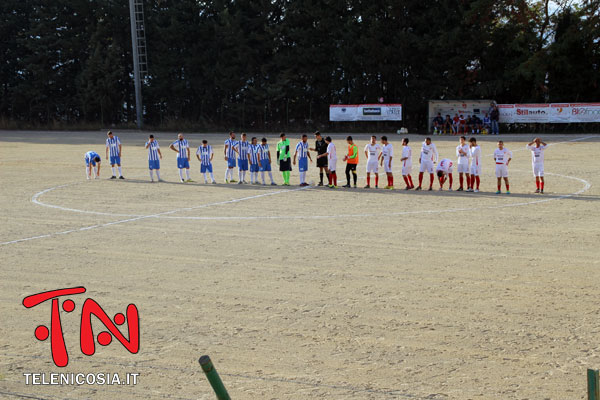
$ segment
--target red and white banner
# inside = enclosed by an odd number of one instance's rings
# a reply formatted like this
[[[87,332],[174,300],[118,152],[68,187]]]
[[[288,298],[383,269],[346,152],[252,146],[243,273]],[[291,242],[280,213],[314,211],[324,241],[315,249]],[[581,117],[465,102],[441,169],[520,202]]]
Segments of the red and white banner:
[[[554,103],[550,104],[499,104],[498,106],[500,113],[500,123],[573,123],[600,122],[600,103]]]
[[[330,105],[329,113],[330,115],[330,121],[402,121],[402,104],[360,104],[358,105]]]

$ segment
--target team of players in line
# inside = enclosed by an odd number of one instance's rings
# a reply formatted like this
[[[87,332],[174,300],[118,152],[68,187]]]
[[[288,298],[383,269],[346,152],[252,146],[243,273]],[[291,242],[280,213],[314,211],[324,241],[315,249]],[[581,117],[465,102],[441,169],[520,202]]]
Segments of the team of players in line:
[[[297,144],[292,158],[289,139],[282,133],[276,148],[276,157],[285,185],[290,185],[290,173],[293,165],[298,165],[300,176],[300,186],[307,186],[306,177],[309,162],[313,161],[310,152],[316,152],[316,164],[320,171],[319,187],[324,185],[324,174],[328,179],[328,187],[337,189],[337,149],[330,136],[323,138],[320,132],[315,132],[315,148],[309,148],[307,135],[303,135]],[[225,142],[223,152],[227,167],[225,174],[225,183],[246,184],[246,173],[250,171],[250,184],[259,185],[258,175],[260,171],[262,184],[266,186],[265,173],[269,173],[270,185],[276,185],[272,173],[272,155],[266,138],[261,138],[261,144],[255,136],[248,142],[245,132],[238,141],[234,132],[230,132],[229,137]],[[416,188],[412,180],[412,151],[407,137],[403,139],[400,161],[402,165],[402,175],[406,185],[405,190],[421,190],[425,173],[430,175],[428,190],[433,190],[434,170],[438,178],[440,191],[448,181],[448,189],[452,191],[454,162],[448,158],[440,159],[436,146],[428,136],[422,144],[419,159],[419,184]],[[456,151],[459,186],[458,191],[479,192],[482,161],[481,149],[475,138],[470,138],[468,145],[465,137],[461,135]],[[374,174],[374,188],[379,187],[379,167],[383,167],[387,180],[386,189],[394,189],[394,179],[392,170],[394,157],[393,146],[384,135],[379,145],[376,136],[372,136],[370,142],[363,148],[367,159],[365,188],[371,188],[371,174]],[[544,149],[548,146],[540,138],[536,138],[525,147],[531,151],[533,173],[536,180],[536,193],[544,193]],[[501,193],[501,184],[504,179],[507,194],[510,194],[508,169],[513,153],[505,147],[501,139],[493,155],[496,166],[497,194]],[[190,175],[190,145],[180,133],[177,140],[170,144],[169,148],[177,153],[177,164],[181,183],[192,182]],[[205,181],[216,184],[212,163],[215,151],[204,139],[195,152]],[[119,174],[119,179],[124,179],[121,168],[121,141],[112,132],[108,132],[106,143],[106,156],[110,161],[113,179],[117,179],[115,167]],[[357,168],[360,151],[349,135],[346,139],[348,152],[343,159],[346,163],[346,187],[350,189],[352,174],[353,187],[357,187]],[[162,154],[157,140],[151,134],[144,147],[148,150],[150,178],[154,182],[154,172],[158,181],[163,181],[160,177],[160,161]],[[85,154],[87,179],[99,178],[101,159],[97,152],[90,151]],[[234,178],[234,170],[238,168],[238,182]],[[466,190],[463,184],[466,177]]]

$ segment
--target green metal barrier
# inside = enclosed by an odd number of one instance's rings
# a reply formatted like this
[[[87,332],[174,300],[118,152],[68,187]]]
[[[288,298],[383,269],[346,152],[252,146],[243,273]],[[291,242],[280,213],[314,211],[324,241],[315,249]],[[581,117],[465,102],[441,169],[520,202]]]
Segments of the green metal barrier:
[[[588,400],[600,400],[600,371],[598,370],[588,369],[587,372],[588,396]]]
[[[221,379],[213,365],[208,355],[204,355],[200,357],[199,362],[205,374],[217,397],[217,400],[231,400],[231,399]]]

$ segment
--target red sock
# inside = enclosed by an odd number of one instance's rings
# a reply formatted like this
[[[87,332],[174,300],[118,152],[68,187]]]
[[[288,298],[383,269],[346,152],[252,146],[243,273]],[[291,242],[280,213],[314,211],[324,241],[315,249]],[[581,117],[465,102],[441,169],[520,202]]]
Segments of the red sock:
[[[536,188],[539,189],[540,189],[540,182],[538,181],[536,181]]]
[[[463,188],[463,175],[459,175],[459,178],[460,188]]]
[[[542,181],[541,180],[540,185],[541,190],[545,189],[544,188],[544,182]]]
[[[478,176],[475,177],[477,188],[477,190],[479,190],[480,182],[480,177]]]
[[[432,172],[430,175],[430,187],[434,186],[433,185],[434,179],[434,175]]]
[[[509,184],[508,183],[504,184],[506,185],[506,190],[509,191]]]
[[[393,186],[393,176],[390,176],[389,180],[390,178],[390,186]]]
[[[329,185],[333,184],[332,183],[332,177],[333,173],[331,171],[328,175],[327,173],[328,181]]]
[[[367,185],[370,185],[370,176],[368,175],[366,179],[367,181]]]
[[[414,184],[413,184],[411,175],[408,175],[408,179],[410,183],[410,187],[414,187]]]
[[[498,191],[502,190],[501,189],[501,184],[498,184],[497,187]]]
[[[404,175],[403,174],[403,178],[407,186],[410,187],[409,180],[408,182],[408,177]]]
[[[337,174],[334,170],[333,175],[333,182],[334,186],[337,186]]]
[[[421,171],[419,174],[419,187],[422,186],[423,174]]]
[[[453,177],[452,174],[450,174],[448,175],[449,179],[449,188],[452,188],[453,181]],[[461,186],[462,188],[462,184],[461,182]]]
[[[377,174],[375,177],[375,185],[378,186],[379,179],[379,175]]]

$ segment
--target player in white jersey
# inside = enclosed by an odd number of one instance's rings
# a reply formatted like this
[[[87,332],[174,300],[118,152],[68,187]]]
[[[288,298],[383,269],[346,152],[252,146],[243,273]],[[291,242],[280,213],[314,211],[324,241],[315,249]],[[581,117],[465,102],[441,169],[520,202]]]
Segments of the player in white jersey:
[[[536,180],[536,189],[535,193],[544,193],[544,151],[548,145],[540,139],[542,138],[537,137],[525,147],[530,150],[532,154],[532,164],[533,174]]]
[[[160,183],[162,180],[160,174],[160,159],[162,159],[162,154],[157,140],[155,140],[154,135],[150,134],[148,142],[147,141],[144,148],[148,149],[148,157],[149,171],[151,182],[154,182],[153,171],[156,173],[157,179]]]
[[[247,137],[246,133],[242,133],[241,140],[237,142],[238,156],[238,166],[239,184],[248,184],[245,180],[246,173],[248,170],[248,156],[249,142],[247,141]]]
[[[188,141],[184,138],[183,134],[179,133],[178,135],[178,139],[170,145],[170,149],[178,153],[177,160],[177,166],[179,170],[180,181],[183,183],[186,182],[193,182],[190,177],[190,171],[189,173],[190,163],[189,165],[190,157],[190,150]],[[185,168],[187,180],[184,180],[183,171]]]
[[[301,136],[301,141],[297,144],[293,158],[293,165],[295,165],[298,157],[299,172],[300,178],[300,186],[306,186],[310,185],[306,182],[306,175],[308,168],[308,161],[313,162],[309,152],[309,147],[306,133]]]
[[[504,180],[507,194],[510,194],[508,175],[508,167],[510,162],[512,158],[512,152],[503,146],[505,145],[501,139],[498,143],[498,148],[494,152],[493,156],[496,164],[497,190],[496,194],[501,194],[501,184],[503,178]]]
[[[387,136],[381,136],[382,152],[380,160],[380,164],[384,167],[388,183],[385,189],[393,190],[394,186],[392,169],[393,163],[393,148],[392,144],[388,142]]]
[[[467,191],[470,187],[469,161],[469,146],[466,142],[466,136],[461,136],[459,140],[459,144],[456,148],[457,164],[457,170],[459,174],[459,183],[460,185],[457,191],[464,191],[463,185],[464,175],[466,176],[467,186]]]
[[[402,142],[403,147],[401,159],[402,167],[402,175],[404,180],[406,184],[405,190],[409,190],[414,188],[414,186],[411,175],[412,171],[412,150],[409,145],[409,138],[404,138]]]
[[[381,151],[382,149],[380,145],[376,143],[376,136],[371,136],[370,143],[367,144],[364,149],[365,156],[367,157],[367,167],[366,165],[367,179],[366,177],[367,183],[365,188],[370,188],[370,175],[372,172],[375,176],[375,188],[378,188],[378,184],[379,178],[378,171],[379,161],[381,157]]]
[[[468,184],[467,192],[479,192],[480,182],[480,177],[482,169],[481,154],[481,149],[477,142],[476,138],[472,137],[469,141],[469,155],[471,159],[470,174],[470,179],[467,180]]]
[[[224,146],[224,158],[227,163],[227,167],[224,179],[225,183],[233,183],[238,182],[233,179],[233,170],[236,166],[236,154],[239,153],[238,146],[238,141],[235,140],[235,133],[230,131],[229,135],[229,139],[226,140]]]
[[[449,159],[445,158],[440,161],[437,166],[436,171],[440,186],[439,190],[442,191],[443,187],[447,177],[449,182],[449,191],[452,191],[453,177],[452,173],[453,171],[453,162]]]
[[[86,164],[86,179],[91,180],[93,175],[94,179],[99,179],[101,159],[98,153],[93,151],[89,151],[85,153],[84,159]],[[95,172],[92,174],[92,170]]]
[[[430,176],[430,185],[429,190],[431,191],[433,186],[434,178],[434,165],[438,159],[438,154],[436,146],[432,143],[431,138],[427,137],[425,141],[422,143],[421,152],[419,160],[420,164],[419,185],[415,190],[421,190],[422,188],[423,175],[426,171]]]
[[[113,135],[112,131],[108,131],[107,135],[106,144],[106,157],[110,162],[112,171],[112,175],[110,179],[116,179],[115,166],[117,164],[119,175],[119,179],[124,179],[122,174],[121,163],[121,158],[122,148],[121,143],[119,137]]]
[[[333,188],[337,188],[337,176],[336,171],[337,155],[336,148],[332,141],[331,137],[328,136],[324,139],[327,144],[327,151],[324,153],[317,156],[317,158],[326,157],[328,161],[327,173],[329,182],[328,187]]]
[[[213,151],[212,146],[208,145],[208,141],[206,139],[202,141],[202,145],[198,147],[196,153],[197,159],[201,162],[201,166],[200,171],[204,177],[204,183],[207,184],[208,182],[207,175],[207,171],[210,175],[212,184],[217,184],[213,174],[213,169],[212,162],[214,155]]]
[[[261,144],[259,147],[258,159],[259,167],[261,172],[262,184],[266,186],[265,177],[265,172],[268,172],[271,182],[272,187],[278,185],[274,181],[272,174],[271,161],[271,153],[269,147],[267,143],[267,139],[263,137],[261,140]]]

